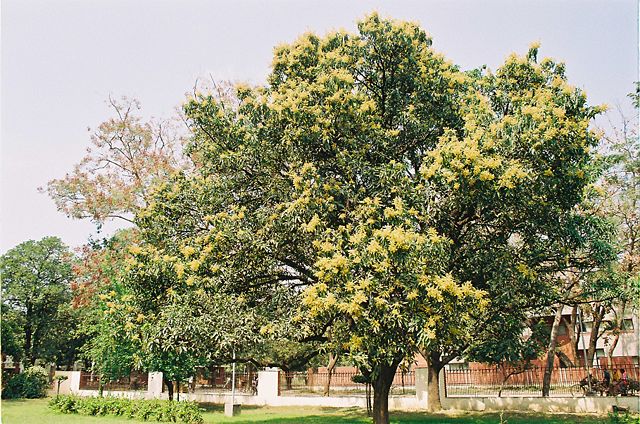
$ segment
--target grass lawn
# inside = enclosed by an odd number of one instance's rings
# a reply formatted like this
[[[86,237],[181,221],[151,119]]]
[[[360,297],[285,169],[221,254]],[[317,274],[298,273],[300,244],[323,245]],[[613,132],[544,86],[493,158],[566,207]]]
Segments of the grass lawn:
[[[324,424],[368,423],[372,422],[361,409],[342,409],[315,407],[243,407],[241,415],[233,418],[224,417],[222,406],[207,406],[204,415],[205,423],[227,423],[246,424],[253,423],[274,424],[278,423],[289,424],[299,423]],[[22,400],[2,401],[2,424],[9,424],[126,424],[133,424],[139,421],[110,417],[91,417],[74,414],[65,414],[54,412],[48,408],[46,398],[36,400]],[[500,422],[499,414],[491,413],[479,413],[435,414],[391,412],[391,420],[393,424],[426,423],[444,423],[491,424]],[[609,418],[600,416],[585,416],[565,414],[555,414],[551,415],[512,413],[506,412],[503,417],[508,424],[529,424],[610,423]]]

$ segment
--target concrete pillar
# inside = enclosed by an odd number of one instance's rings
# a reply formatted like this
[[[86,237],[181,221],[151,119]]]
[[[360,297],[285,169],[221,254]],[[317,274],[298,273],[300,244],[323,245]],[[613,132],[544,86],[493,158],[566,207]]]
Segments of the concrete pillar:
[[[426,409],[428,408],[428,367],[415,368],[415,379],[416,397],[419,407]]]
[[[70,371],[69,374],[69,392],[73,394],[78,393],[80,389],[80,381],[81,371]]]
[[[163,386],[163,372],[148,372],[148,381],[147,398],[159,398],[162,396]]]
[[[257,395],[264,400],[266,405],[273,404],[269,401],[276,399],[279,395],[279,368],[268,368],[264,371],[258,371],[258,380]]]

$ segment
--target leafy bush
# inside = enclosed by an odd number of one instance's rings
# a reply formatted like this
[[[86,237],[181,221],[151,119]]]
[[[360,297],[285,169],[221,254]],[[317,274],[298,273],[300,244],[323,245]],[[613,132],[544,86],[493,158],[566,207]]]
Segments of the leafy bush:
[[[110,396],[104,397],[83,397],[63,395],[55,397],[48,404],[53,409],[65,413],[78,413],[84,415],[104,416],[109,415],[146,421],[169,422],[175,422],[189,424],[203,424],[203,419],[200,408],[195,402],[178,402],[159,400],[140,400],[114,397]]]
[[[640,417],[636,414],[631,414],[628,410],[624,411],[619,411],[615,408],[614,411],[609,413],[609,422],[613,424],[636,424],[640,422]]]
[[[13,376],[7,381],[2,393],[2,398],[8,399],[21,398],[41,398],[46,396],[46,393],[49,386],[48,375],[44,368],[37,366],[29,367],[24,373],[17,374]]]

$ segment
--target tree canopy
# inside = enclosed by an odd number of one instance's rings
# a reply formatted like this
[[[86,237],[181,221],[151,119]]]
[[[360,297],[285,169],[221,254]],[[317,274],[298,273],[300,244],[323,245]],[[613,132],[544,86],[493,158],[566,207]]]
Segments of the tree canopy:
[[[190,175],[178,174],[156,187],[151,200],[135,217],[143,237],[129,266],[128,282],[139,306],[161,322],[165,313],[178,305],[190,308],[191,320],[209,329],[218,322],[197,320],[193,314],[208,310],[193,298],[215,306],[223,318],[233,316],[244,333],[231,338],[238,344],[256,335],[291,338],[302,341],[325,340],[330,327],[332,341],[341,345],[374,382],[374,422],[388,422],[387,395],[396,368],[403,359],[421,351],[436,372],[430,379],[437,398],[437,373],[449,360],[464,353],[474,341],[491,339],[482,332],[508,322],[512,337],[520,337],[529,312],[558,300],[559,274],[571,269],[591,268],[610,259],[612,253],[597,218],[581,211],[588,187],[599,177],[591,150],[599,142],[588,123],[602,108],[589,106],[583,92],[567,83],[564,64],[548,59],[537,61],[538,46],[533,45],[525,56],[512,55],[494,73],[480,69],[464,72],[433,50],[429,36],[416,24],[382,19],[374,13],[358,23],[358,33],[305,34],[293,43],[277,47],[266,86],[238,86],[235,100],[209,93],[197,93],[184,105],[185,114],[193,134],[186,151],[199,168]],[[230,338],[216,333],[209,339],[222,347]]]

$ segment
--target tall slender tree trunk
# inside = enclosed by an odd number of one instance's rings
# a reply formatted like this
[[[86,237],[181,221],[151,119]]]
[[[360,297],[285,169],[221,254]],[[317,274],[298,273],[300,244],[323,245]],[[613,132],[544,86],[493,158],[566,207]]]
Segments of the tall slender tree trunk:
[[[173,400],[174,386],[173,382],[167,379],[163,378],[164,382],[165,386],[166,385],[168,394],[168,398],[171,402]]]
[[[613,370],[613,359],[612,361],[614,351],[619,341],[620,336],[620,332],[622,328],[626,306],[626,302],[623,301],[619,310],[619,313],[614,310],[614,312],[617,316],[615,329],[613,327],[614,336],[607,353],[607,367],[611,370]]]
[[[400,360],[394,361],[391,365],[383,364],[379,365],[379,373],[376,378],[372,383],[374,393],[373,396],[373,416],[374,424],[389,424],[389,416],[388,399],[392,383]]]
[[[596,351],[597,341],[600,336],[600,329],[606,310],[605,306],[598,305],[594,307],[592,314],[593,320],[592,327],[589,339],[587,354],[587,366],[590,367],[593,365],[593,361]]]
[[[557,338],[562,316],[562,304],[557,308],[551,330],[550,339],[547,351],[545,369],[543,378],[542,395],[544,397],[548,397],[550,393],[552,371],[555,357],[555,352],[557,345]]]
[[[567,329],[567,332],[571,342],[570,345],[570,354],[569,358],[574,366],[579,363],[578,346],[581,333],[581,329],[578,324],[577,315],[578,306],[574,305],[572,308],[571,315],[569,320],[562,318],[563,321]]]
[[[334,354],[333,352],[329,352],[329,361],[327,369],[328,371],[327,380],[324,387],[323,396],[329,396],[330,387],[331,383],[332,376],[337,363],[338,355],[339,354]]]
[[[24,356],[30,365],[34,365],[34,359],[32,353],[32,329],[29,323],[25,325],[25,333],[24,352]]]
[[[35,362],[32,352],[32,345],[33,331],[32,316],[33,312],[31,304],[27,302],[26,309],[25,337],[24,348],[24,357],[32,366]]]

